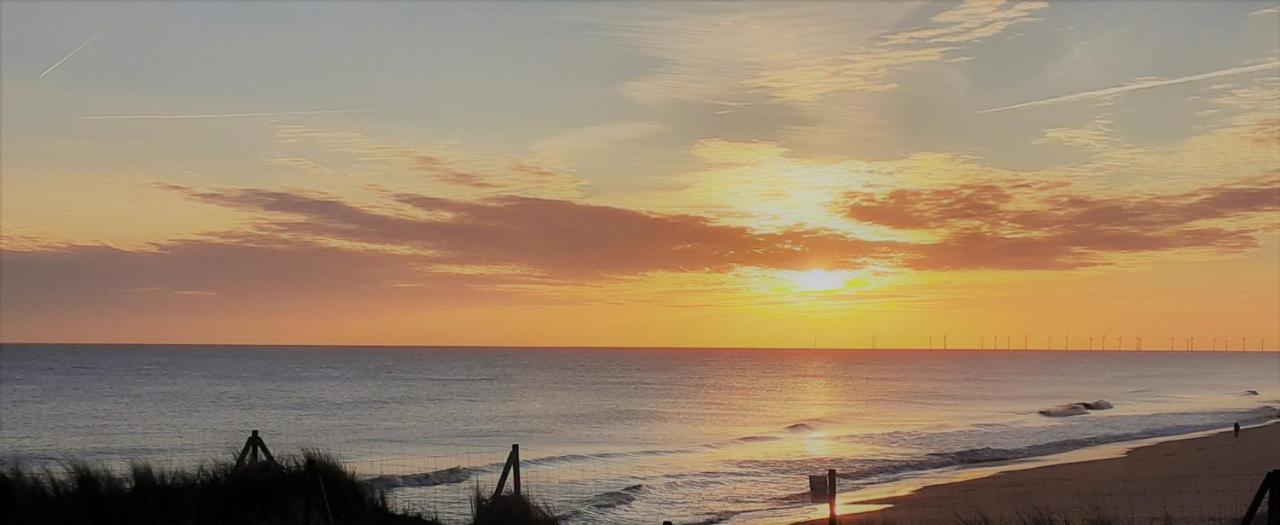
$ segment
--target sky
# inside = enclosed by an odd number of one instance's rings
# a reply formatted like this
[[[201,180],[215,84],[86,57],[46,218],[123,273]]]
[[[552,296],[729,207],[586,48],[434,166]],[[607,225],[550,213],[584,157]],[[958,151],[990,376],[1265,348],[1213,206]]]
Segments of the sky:
[[[609,3],[2,3],[0,14],[0,341],[424,345],[811,347],[962,347],[1101,348],[1185,349],[1280,347],[1280,9],[1275,2],[1058,2],[975,0],[963,2]]]

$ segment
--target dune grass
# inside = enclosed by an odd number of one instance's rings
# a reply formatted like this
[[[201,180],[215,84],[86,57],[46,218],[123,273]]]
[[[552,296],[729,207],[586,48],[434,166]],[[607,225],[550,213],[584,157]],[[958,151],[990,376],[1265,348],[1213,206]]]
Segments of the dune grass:
[[[230,461],[210,462],[191,469],[160,469],[144,463],[133,464],[127,473],[118,473],[82,462],[70,462],[61,468],[35,470],[12,466],[0,471],[0,522],[12,524],[93,524],[97,525],[150,524],[214,525],[219,524],[271,525],[280,524],[332,524],[407,525],[437,525],[436,519],[390,510],[384,494],[363,483],[331,457],[314,451],[305,451],[299,456],[280,457],[278,465],[259,463],[238,468]],[[499,523],[541,525],[558,523],[553,515],[527,499],[503,496],[496,499],[478,497],[475,501],[475,524]]]
[[[473,497],[473,505],[474,525],[501,525],[510,524],[533,525],[557,525],[560,521],[549,508],[524,496],[517,496],[506,494],[495,497],[485,495],[478,490]]]

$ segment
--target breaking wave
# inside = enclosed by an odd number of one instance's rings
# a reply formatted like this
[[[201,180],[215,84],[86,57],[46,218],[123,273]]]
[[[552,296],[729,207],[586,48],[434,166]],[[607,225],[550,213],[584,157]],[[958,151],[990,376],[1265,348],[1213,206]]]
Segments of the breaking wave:
[[[635,501],[637,497],[637,493],[641,491],[645,486],[638,484],[629,486],[617,491],[611,491],[593,495],[587,502],[587,506],[597,509],[607,509],[629,504]]]
[[[1103,400],[1098,400],[1091,402],[1077,402],[1041,410],[1038,413],[1047,417],[1066,417],[1086,414],[1092,410],[1106,410],[1114,407],[1109,401]]]
[[[456,466],[446,469],[423,473],[400,475],[381,475],[365,480],[368,484],[377,489],[385,489],[409,487],[424,487],[440,485],[461,483],[470,479],[474,469]]]

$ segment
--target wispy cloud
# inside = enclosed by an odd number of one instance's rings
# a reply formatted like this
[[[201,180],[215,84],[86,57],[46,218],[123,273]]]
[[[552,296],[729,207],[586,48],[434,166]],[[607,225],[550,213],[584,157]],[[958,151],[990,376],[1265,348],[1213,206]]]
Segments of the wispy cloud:
[[[1108,98],[1135,91],[1245,74],[1280,68],[1280,61],[1271,61],[1263,63],[1232,68],[1171,79],[1141,79],[1124,84],[1100,89],[1041,99],[987,109],[978,112],[980,113],[992,113],[1024,108],[1046,106],[1088,100]]]
[[[143,114],[121,115],[83,115],[75,118],[82,120],[155,120],[178,119],[215,119],[238,118],[254,118],[288,116],[363,113],[376,113],[406,111],[413,110],[391,109],[338,109],[266,112],[220,113],[178,114]]]
[[[622,89],[627,96],[650,105],[678,100],[717,103],[726,99],[749,100],[762,95],[773,101],[808,104],[838,93],[885,92],[899,88],[893,75],[918,64],[945,60],[964,47],[1002,33],[1015,24],[1037,20],[1032,14],[1048,5],[1039,1],[970,0],[939,11],[923,26],[895,33],[891,28],[918,7],[907,3],[861,4],[855,10],[838,3],[768,5],[733,9],[705,8],[692,13],[630,16],[624,20],[607,19],[606,24],[644,53],[659,59],[661,64],[644,77],[625,84]]]
[[[646,137],[663,131],[667,128],[660,123],[647,121],[618,121],[598,125],[583,127],[569,130],[534,142],[529,148],[536,153],[556,157],[562,157],[577,153],[604,148],[618,142]]]
[[[39,78],[43,78],[51,72],[87,46],[102,35],[111,26],[108,26],[103,28],[83,42],[78,46],[58,60],[37,76]]]

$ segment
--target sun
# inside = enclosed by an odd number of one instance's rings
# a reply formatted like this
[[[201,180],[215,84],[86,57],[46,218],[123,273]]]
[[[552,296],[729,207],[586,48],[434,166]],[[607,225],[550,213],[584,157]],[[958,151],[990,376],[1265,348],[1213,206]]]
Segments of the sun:
[[[832,271],[821,269],[813,269],[808,271],[794,272],[788,272],[786,277],[798,291],[813,292],[834,290],[844,288],[852,276],[849,272],[841,271]]]

